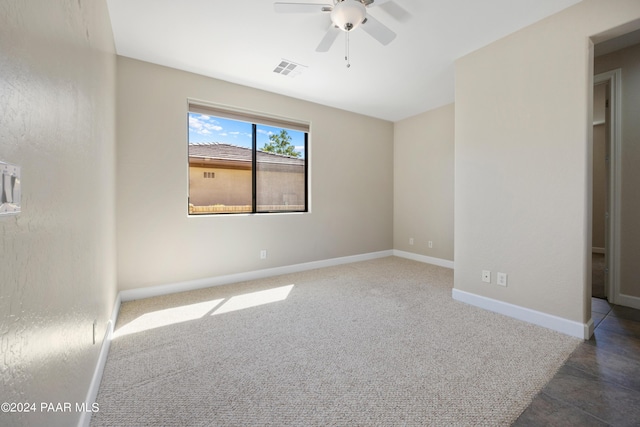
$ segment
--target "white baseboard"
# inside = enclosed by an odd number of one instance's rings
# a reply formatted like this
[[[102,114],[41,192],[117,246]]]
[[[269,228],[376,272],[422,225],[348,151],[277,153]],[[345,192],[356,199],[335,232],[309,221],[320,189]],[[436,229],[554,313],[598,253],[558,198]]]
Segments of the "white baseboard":
[[[199,289],[251,280],[259,279],[314,269],[340,265],[386,257],[394,255],[392,250],[383,251],[310,262],[247,272],[207,278],[149,287],[126,290],[120,292],[120,297],[123,302],[133,300],[146,298]]]
[[[393,255],[396,256],[421,262],[435,265],[452,269],[454,269],[454,261],[437,258],[426,256],[404,251],[393,249]]]
[[[584,326],[584,338],[582,338],[586,340],[590,339],[594,332],[595,326],[593,320],[593,318],[590,318],[588,322]]]
[[[512,304],[474,294],[456,289],[452,289],[452,297],[456,300],[517,319],[544,327],[575,337],[582,339],[589,339],[593,331],[593,324],[592,320],[585,324],[569,320],[545,313]]]
[[[605,254],[605,248],[596,247],[592,247],[592,253]]]
[[[638,297],[628,295],[624,294],[619,294],[616,298],[616,304],[625,306],[637,309],[640,309],[640,298]]]
[[[114,329],[117,319],[121,303],[120,295],[118,294],[114,303],[110,319],[108,320],[97,363],[94,372],[85,401],[85,408],[91,408],[97,397],[107,358]],[[91,412],[82,412],[79,420],[78,427],[89,427],[91,419]]]

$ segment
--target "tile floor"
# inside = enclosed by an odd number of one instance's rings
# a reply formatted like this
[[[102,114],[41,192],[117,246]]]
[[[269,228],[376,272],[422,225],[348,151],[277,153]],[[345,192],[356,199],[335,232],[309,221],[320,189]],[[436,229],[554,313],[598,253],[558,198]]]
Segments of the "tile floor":
[[[515,422],[514,426],[640,426],[640,310],[619,306],[611,305],[604,299],[592,298],[592,315],[595,327],[594,335],[591,339],[580,344],[556,374]]]

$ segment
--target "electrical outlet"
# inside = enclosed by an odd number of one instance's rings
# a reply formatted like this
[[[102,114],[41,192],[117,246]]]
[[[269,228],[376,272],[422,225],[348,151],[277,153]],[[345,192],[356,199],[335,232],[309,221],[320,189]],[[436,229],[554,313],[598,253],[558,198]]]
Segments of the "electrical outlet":
[[[485,270],[483,270],[482,273],[482,281],[487,283],[491,283],[491,271]]]
[[[498,272],[497,275],[497,285],[498,285],[506,287],[507,285],[507,274],[505,273]]]
[[[267,257],[267,250],[265,249],[260,251],[260,259],[266,259]]]
[[[433,243],[432,241],[428,241],[428,246],[429,248],[433,248]]]
[[[414,243],[414,238],[410,237],[412,238],[409,238],[409,245],[413,245]]]

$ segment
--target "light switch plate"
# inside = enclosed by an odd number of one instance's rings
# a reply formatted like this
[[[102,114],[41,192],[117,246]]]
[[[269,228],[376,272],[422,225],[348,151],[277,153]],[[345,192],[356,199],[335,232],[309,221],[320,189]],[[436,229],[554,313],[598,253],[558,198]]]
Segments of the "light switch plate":
[[[21,212],[21,190],[20,167],[9,163],[0,162],[0,215],[15,215]]]

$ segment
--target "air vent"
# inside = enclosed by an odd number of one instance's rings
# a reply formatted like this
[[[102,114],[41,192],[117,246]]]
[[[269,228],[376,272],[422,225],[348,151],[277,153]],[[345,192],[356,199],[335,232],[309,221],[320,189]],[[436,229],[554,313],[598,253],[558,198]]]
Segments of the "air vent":
[[[303,65],[299,64],[283,59],[282,59],[280,63],[277,65],[273,71],[278,74],[281,74],[292,78],[300,74],[307,67]]]

